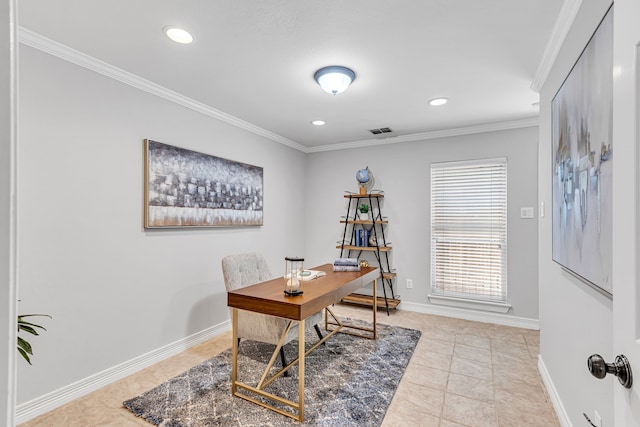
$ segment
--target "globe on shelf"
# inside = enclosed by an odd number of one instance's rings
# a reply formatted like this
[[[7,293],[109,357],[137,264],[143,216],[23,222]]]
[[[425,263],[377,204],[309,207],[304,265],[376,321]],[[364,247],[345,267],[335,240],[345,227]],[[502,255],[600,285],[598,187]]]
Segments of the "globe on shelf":
[[[360,189],[360,194],[366,194],[368,190],[372,187],[373,183],[373,175],[368,166],[364,169],[361,169],[356,172],[356,178],[358,182]]]

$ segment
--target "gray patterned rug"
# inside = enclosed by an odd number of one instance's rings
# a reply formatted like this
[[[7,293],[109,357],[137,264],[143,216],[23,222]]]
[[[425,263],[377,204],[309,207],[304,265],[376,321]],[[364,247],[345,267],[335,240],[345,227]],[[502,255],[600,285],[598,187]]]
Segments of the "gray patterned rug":
[[[300,425],[327,426],[380,426],[420,336],[420,331],[378,324],[378,340],[371,340],[338,333],[306,357],[305,369],[305,422],[301,424],[289,418],[231,395],[230,387],[231,361],[230,349],[192,368],[186,372],[137,397],[123,402],[124,406],[140,417],[155,425],[164,427],[209,426],[277,426]],[[255,378],[260,378],[274,347],[251,341],[243,341],[239,348],[239,380],[247,384],[255,385]],[[266,390],[297,402],[297,366],[290,370],[290,377],[280,377],[268,386]],[[286,360],[293,360],[297,354],[297,340],[285,345]],[[307,344],[318,340],[313,331],[306,338]],[[279,358],[275,368],[280,366]]]

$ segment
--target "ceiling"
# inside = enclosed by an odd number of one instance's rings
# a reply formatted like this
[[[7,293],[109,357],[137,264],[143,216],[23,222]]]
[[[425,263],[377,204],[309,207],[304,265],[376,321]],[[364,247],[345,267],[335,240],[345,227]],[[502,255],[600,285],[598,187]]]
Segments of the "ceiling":
[[[313,148],[370,140],[382,137],[394,137],[534,118],[538,116],[538,95],[530,88],[562,6],[561,0],[320,0],[134,0],[19,0],[19,26],[119,68],[203,104],[272,133],[283,140]],[[344,65],[354,70],[357,78],[346,92],[333,96],[322,91],[312,78],[316,70],[328,65]],[[161,30],[170,24],[190,31],[196,39],[192,45],[180,45],[168,39]],[[432,108],[426,101],[435,97],[448,97],[448,105]],[[394,132],[376,137],[368,129],[390,127]],[[314,126],[309,123],[317,118],[326,121],[325,126]]]

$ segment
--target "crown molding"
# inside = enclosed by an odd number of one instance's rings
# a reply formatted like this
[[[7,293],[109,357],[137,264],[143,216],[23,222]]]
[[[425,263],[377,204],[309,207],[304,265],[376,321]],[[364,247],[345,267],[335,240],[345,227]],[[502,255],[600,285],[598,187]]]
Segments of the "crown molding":
[[[582,4],[583,0],[565,0],[562,6],[549,40],[544,51],[542,58],[530,87],[534,91],[539,93],[547,79],[554,63]]]
[[[376,139],[372,139],[312,147],[307,148],[307,153],[330,151],[384,145],[398,143],[419,141],[457,136],[515,129],[539,126],[539,121],[538,117],[504,122],[492,123],[472,126],[427,132]]]
[[[380,139],[372,139],[309,147],[257,126],[152,82],[57,42],[25,28],[19,26],[18,35],[19,43],[29,46],[68,62],[72,63],[164,99],[257,135],[305,153],[309,153],[357,148],[441,138],[479,133],[538,126],[538,117],[506,122],[494,123],[384,138]],[[566,0],[570,1],[583,1],[581,0]]]
[[[26,45],[108,77],[138,89],[154,95],[239,128],[300,151],[306,152],[307,147],[284,137],[233,116],[145,79],[90,56],[25,28],[19,26],[18,37],[19,43]]]

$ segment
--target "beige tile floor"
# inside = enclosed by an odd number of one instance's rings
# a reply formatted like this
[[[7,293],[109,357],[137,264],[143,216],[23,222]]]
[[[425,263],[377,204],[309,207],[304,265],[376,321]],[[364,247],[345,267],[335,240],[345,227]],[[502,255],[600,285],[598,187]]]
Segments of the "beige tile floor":
[[[395,309],[388,317],[384,311],[379,311],[378,322],[422,330],[422,336],[384,419],[383,427],[397,426],[446,427],[469,426],[473,427],[494,426],[508,427],[525,426],[560,427],[536,367],[540,333],[536,331],[404,311]],[[231,333],[226,333],[54,410],[21,425],[21,427],[64,426],[151,426],[121,406],[123,401],[154,387],[231,346]],[[337,305],[334,309],[337,315],[370,320],[372,311],[360,307]]]

